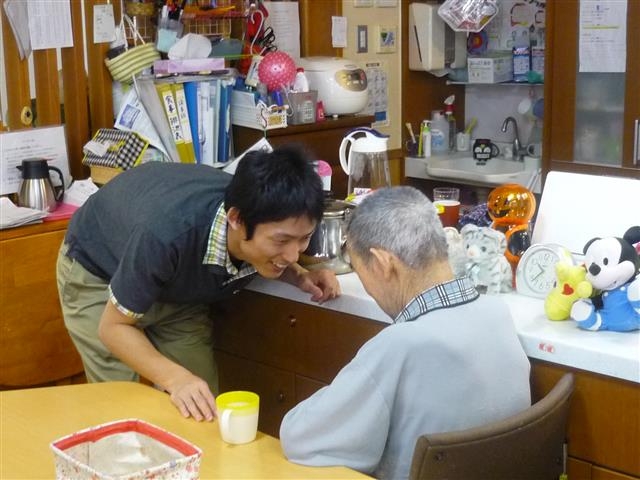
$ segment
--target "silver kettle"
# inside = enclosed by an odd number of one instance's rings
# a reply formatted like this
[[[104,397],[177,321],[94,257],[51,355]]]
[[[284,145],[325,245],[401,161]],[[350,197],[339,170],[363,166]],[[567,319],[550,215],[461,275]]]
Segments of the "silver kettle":
[[[312,235],[308,248],[300,255],[299,263],[310,270],[321,268],[328,268],[338,274],[348,273],[352,271],[349,258],[345,251],[346,223],[355,205],[348,202],[337,200],[330,200],[325,203],[323,218]]]
[[[62,200],[64,193],[64,180],[62,172],[58,168],[47,165],[47,160],[35,158],[22,160],[22,164],[15,167],[22,172],[22,181],[18,193],[18,205],[48,212],[53,212]],[[49,174],[50,170],[56,172],[60,179],[61,187],[54,188]]]

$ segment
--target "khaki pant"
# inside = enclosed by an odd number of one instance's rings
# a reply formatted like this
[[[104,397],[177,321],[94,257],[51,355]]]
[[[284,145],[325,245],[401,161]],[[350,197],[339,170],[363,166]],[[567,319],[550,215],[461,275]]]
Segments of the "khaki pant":
[[[109,381],[138,381],[139,375],[114,356],[100,340],[98,336],[98,325],[109,296],[108,289],[108,282],[92,274],[76,261],[66,255],[68,247],[64,243],[60,249],[57,261],[57,280],[59,296],[66,327],[82,359],[87,379],[92,382]],[[218,394],[218,375],[213,353],[212,323],[207,305],[189,305],[162,303],[156,303],[137,323],[158,351],[206,381],[214,394]]]

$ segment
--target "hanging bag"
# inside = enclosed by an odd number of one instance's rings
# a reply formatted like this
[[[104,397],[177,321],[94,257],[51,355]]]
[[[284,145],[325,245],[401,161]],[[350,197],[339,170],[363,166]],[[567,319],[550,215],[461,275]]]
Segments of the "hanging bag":
[[[125,44],[125,50],[113,59],[106,58],[105,63],[114,80],[123,83],[131,83],[134,76],[139,74],[144,70],[152,66],[156,60],[160,60],[160,54],[156,48],[154,43],[145,43],[141,35],[128,15],[123,14],[120,28],[123,29],[125,20],[133,33],[135,43],[137,38],[141,43],[130,48]]]

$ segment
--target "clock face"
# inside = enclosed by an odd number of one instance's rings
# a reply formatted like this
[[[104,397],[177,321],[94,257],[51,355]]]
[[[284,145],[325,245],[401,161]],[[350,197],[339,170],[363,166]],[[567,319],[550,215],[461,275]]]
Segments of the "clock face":
[[[516,277],[516,286],[518,293],[537,297],[544,298],[554,286],[556,279],[555,267],[556,263],[562,259],[567,259],[572,260],[570,253],[563,247],[556,245],[542,245],[538,244],[530,247],[521,258],[517,268]]]

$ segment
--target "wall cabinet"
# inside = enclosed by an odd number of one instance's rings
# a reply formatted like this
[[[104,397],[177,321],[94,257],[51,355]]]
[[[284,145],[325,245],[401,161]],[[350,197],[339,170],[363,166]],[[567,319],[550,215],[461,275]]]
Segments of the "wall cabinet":
[[[388,324],[246,290],[237,295],[216,312],[214,333],[221,391],[236,389],[254,390],[261,396],[260,429],[277,437],[281,419],[290,408],[332,380],[337,373],[367,340]],[[572,371],[577,379],[571,406],[568,429],[569,447],[569,479],[620,480],[640,477],[640,384],[532,359],[532,396],[535,401],[545,395],[566,371]]]
[[[543,164],[545,171],[556,170],[595,174],[617,175],[640,178],[640,90],[637,86],[637,81],[640,76],[640,53],[636,47],[640,25],[640,3],[634,0],[615,2],[614,8],[626,6],[626,66],[623,73],[586,72],[580,65],[580,0],[564,0],[547,3],[547,34],[545,84],[544,157]]]
[[[0,388],[19,388],[84,381],[82,364],[64,325],[58,298],[55,275],[55,267],[58,250],[64,237],[67,224],[66,220],[0,231],[0,257],[2,264],[0,271]]]

